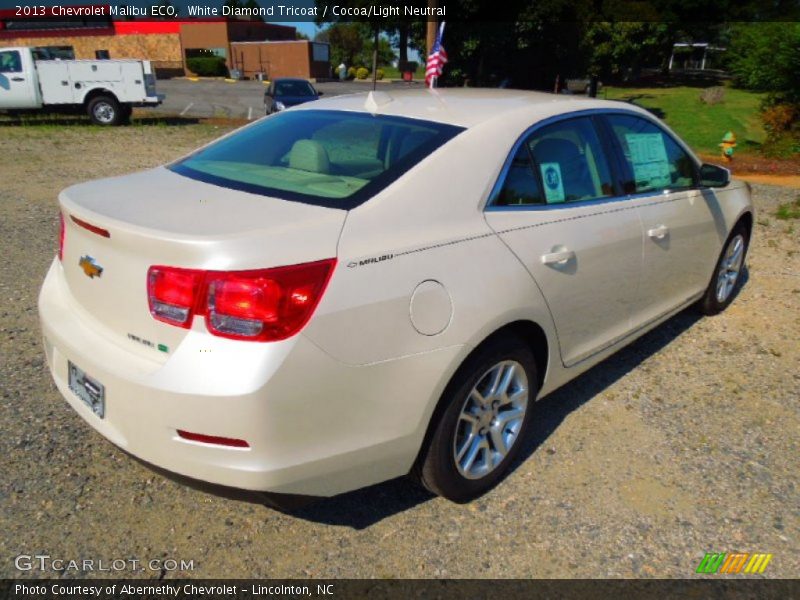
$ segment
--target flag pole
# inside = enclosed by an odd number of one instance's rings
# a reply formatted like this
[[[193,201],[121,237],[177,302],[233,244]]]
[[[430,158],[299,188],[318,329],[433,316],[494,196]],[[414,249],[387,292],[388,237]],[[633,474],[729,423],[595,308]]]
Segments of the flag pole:
[[[445,26],[445,21],[442,21],[440,25],[438,36],[437,38],[441,46],[441,44],[443,39],[443,35]],[[431,88],[433,89],[438,87],[438,76],[432,78],[431,83]],[[430,52],[429,55],[430,57]]]

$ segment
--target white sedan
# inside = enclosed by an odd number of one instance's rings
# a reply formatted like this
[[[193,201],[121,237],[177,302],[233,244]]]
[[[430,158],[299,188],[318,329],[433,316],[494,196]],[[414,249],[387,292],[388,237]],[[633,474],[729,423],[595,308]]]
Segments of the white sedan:
[[[504,476],[531,424],[531,404],[692,303],[709,315],[723,310],[735,298],[753,226],[753,209],[747,184],[731,181],[727,169],[701,163],[675,134],[646,111],[621,103],[507,90],[438,90],[346,95],[311,103],[260,120],[162,168],[73,186],[60,194],[61,246],[42,287],[39,303],[47,360],[58,388],[77,413],[106,438],[141,459],[191,478],[246,489],[325,497],[410,473],[436,494],[463,503],[485,492]]]

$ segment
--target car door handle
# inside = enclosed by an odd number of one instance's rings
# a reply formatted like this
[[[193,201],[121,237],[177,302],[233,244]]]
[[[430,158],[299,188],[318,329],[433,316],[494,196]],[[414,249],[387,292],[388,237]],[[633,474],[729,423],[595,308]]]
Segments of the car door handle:
[[[669,229],[663,225],[659,225],[656,227],[648,230],[647,233],[650,238],[659,239],[663,239],[668,235]]]
[[[544,254],[540,257],[543,264],[563,264],[574,258],[575,258],[575,252],[571,250],[563,250],[555,252]]]
[[[10,80],[17,82],[23,82],[24,80],[24,78],[20,77],[14,77]]]

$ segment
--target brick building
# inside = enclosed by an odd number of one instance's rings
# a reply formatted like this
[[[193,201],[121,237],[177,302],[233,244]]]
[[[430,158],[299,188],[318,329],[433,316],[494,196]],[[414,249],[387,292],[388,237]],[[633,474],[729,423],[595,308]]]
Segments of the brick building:
[[[305,40],[287,40],[283,41],[243,41],[231,42],[231,61],[247,78],[252,78],[261,73],[270,78],[284,77],[326,78],[331,76],[330,68],[329,45]]]
[[[13,10],[0,10],[0,46],[32,46],[50,48],[56,56],[73,56],[78,59],[111,58],[130,58],[151,60],[159,76],[187,75],[186,58],[194,52],[208,51],[225,58],[229,69],[239,69],[248,77],[260,72],[269,77],[292,76],[310,78],[327,76],[329,72],[327,45],[295,40],[296,28],[264,22],[256,19],[246,20],[231,18],[200,18],[181,20],[117,20],[108,15],[75,18],[44,16],[17,17]],[[108,6],[98,5],[98,9],[108,10]]]

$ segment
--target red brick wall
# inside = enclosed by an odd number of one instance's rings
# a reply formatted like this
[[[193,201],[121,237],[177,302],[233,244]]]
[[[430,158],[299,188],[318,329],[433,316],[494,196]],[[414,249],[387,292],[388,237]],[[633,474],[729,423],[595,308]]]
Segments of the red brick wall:
[[[307,41],[298,41],[294,42],[236,43],[230,44],[233,56],[229,62],[229,66],[235,64],[235,68],[243,69],[245,77],[254,77],[257,72],[266,72],[268,78],[273,79],[281,77],[320,78],[329,76],[329,64],[325,62],[312,62],[312,54],[311,43]]]
[[[2,40],[2,46],[73,46],[76,59],[95,59],[95,50],[108,50],[112,59],[135,59],[150,60],[156,69],[169,69],[182,68],[183,62],[180,39],[178,34],[149,34],[139,35],[58,36],[6,38]]]

